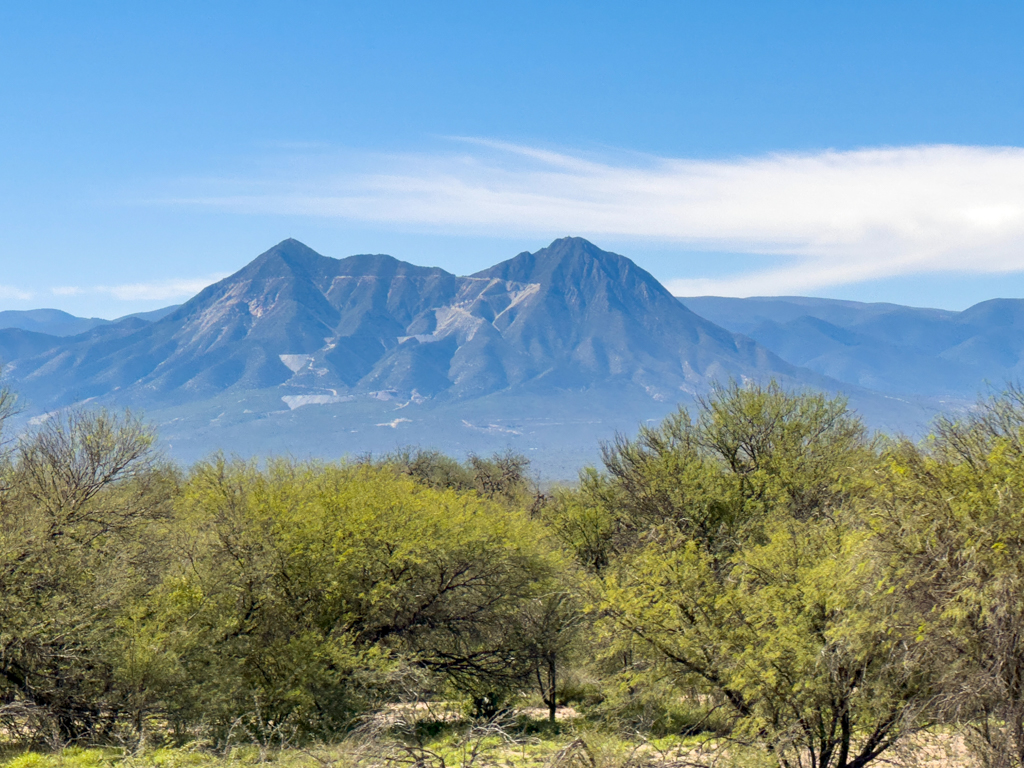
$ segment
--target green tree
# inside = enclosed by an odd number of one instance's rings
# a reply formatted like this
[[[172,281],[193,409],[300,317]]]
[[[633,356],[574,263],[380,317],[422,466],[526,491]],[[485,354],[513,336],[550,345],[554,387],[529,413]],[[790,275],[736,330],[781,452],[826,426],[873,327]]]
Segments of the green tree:
[[[864,493],[866,470],[874,457],[863,424],[849,413],[844,400],[818,394],[790,395],[773,382],[765,386],[741,387],[735,383],[714,389],[710,397],[699,400],[696,418],[681,408],[657,426],[642,425],[635,439],[619,436],[601,449],[605,473],[590,469],[583,471],[578,488],[557,494],[547,518],[556,534],[584,565],[598,571],[642,542],[654,530],[673,531],[700,543],[708,552],[726,555],[739,543],[754,535],[770,510],[783,510],[795,517],[822,514]]]
[[[535,685],[548,712],[549,722],[555,722],[562,689],[560,684],[568,666],[578,654],[581,635],[589,628],[590,618],[585,611],[581,596],[570,579],[561,579],[561,583],[552,581],[549,585],[550,591],[523,602],[517,622],[518,639],[514,642],[527,661],[528,682]]]
[[[328,733],[347,726],[353,716],[378,702],[415,694],[425,675],[471,695],[510,686],[521,678],[523,660],[509,641],[519,611],[557,567],[557,558],[544,547],[544,530],[524,513],[491,502],[474,493],[437,490],[397,474],[388,466],[339,467],[273,461],[264,471],[251,464],[219,459],[194,467],[179,503],[176,539],[177,564],[164,584],[159,611],[151,620],[152,633],[168,638],[174,666],[167,676],[168,700],[178,703],[172,717],[183,724],[208,720],[222,729],[260,701],[263,715],[279,721],[291,715],[313,732]]]
[[[681,689],[730,714],[736,741],[760,745],[781,765],[849,768],[874,762],[902,736],[923,724],[930,693],[924,660],[904,630],[899,600],[885,591],[870,545],[870,531],[858,509],[869,491],[874,455],[861,423],[846,410],[844,401],[817,395],[790,395],[772,386],[720,389],[702,403],[695,420],[681,412],[657,428],[645,428],[635,441],[620,439],[605,452],[611,494],[640,534],[605,573],[605,608],[615,625],[643,643],[655,664],[676,678]]]
[[[733,736],[742,743],[760,744],[783,765],[863,766],[878,758],[902,736],[923,725],[930,694],[926,656],[904,629],[898,599],[878,586],[881,577],[872,565],[861,527],[840,521],[779,519],[767,524],[761,544],[752,542],[736,551],[724,566],[694,542],[672,537],[645,548],[607,580],[607,607],[615,623],[646,643],[662,669],[674,674],[683,690],[690,688],[730,714],[735,724]]]
[[[1024,557],[1024,392],[1013,386],[1006,393],[982,403],[962,420],[940,419],[931,442],[923,448],[901,441],[888,450],[874,509],[879,546],[890,563],[889,579],[912,611],[919,641],[936,653],[945,713],[965,725],[969,741],[987,766],[1024,766]]]
[[[6,462],[4,488],[0,496],[0,691],[7,700],[29,707],[60,740],[70,741],[108,733],[131,706],[131,696],[120,677],[121,621],[158,577],[158,560],[146,539],[151,528],[166,512],[174,475],[153,465],[150,433],[136,418],[103,412],[74,411],[51,417],[33,433],[22,438]]]
[[[389,467],[430,487],[439,490],[474,491],[487,498],[497,501],[519,506],[535,503],[540,495],[532,486],[527,477],[529,462],[526,457],[508,450],[493,454],[487,458],[472,454],[462,463],[447,455],[434,450],[406,449],[386,454],[376,460],[367,456],[361,463],[379,467]]]

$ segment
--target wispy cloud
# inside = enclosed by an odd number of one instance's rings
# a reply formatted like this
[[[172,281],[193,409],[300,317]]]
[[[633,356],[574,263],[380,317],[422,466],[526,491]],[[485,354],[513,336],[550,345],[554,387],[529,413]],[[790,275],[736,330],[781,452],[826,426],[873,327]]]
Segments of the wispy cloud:
[[[658,239],[692,249],[789,257],[787,266],[758,268],[731,277],[673,281],[668,286],[680,295],[800,292],[870,279],[935,271],[1002,272],[1024,270],[1024,149],[959,146],[931,146],[788,154],[710,161],[637,156],[611,161],[479,139],[463,139],[465,152],[378,157],[369,172],[303,173],[255,182],[223,182],[217,194],[200,194],[176,201],[245,212],[328,217],[467,232],[522,236],[560,234]]]
[[[107,295],[122,301],[169,301],[191,297],[207,286],[227,276],[224,272],[201,278],[189,279],[176,279],[144,283],[134,283],[115,285],[77,286],[61,286],[52,288],[51,292],[58,296],[77,296],[91,294]]]
[[[0,299],[12,299],[25,301],[30,300],[35,296],[32,292],[23,290],[15,287],[10,286],[0,285]]]

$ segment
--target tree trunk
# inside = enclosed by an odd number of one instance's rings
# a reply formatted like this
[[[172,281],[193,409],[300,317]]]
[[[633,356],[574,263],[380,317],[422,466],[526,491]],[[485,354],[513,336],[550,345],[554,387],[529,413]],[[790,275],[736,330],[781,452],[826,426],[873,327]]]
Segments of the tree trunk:
[[[556,682],[556,658],[554,652],[548,656],[549,692],[549,697],[547,702],[549,709],[549,720],[552,724],[556,722],[556,711],[557,707],[556,700],[557,687]]]

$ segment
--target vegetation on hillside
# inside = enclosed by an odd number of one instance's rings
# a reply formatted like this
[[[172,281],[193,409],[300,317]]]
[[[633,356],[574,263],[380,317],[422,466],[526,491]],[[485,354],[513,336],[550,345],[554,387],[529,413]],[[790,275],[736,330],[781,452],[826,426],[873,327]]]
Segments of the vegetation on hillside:
[[[537,735],[568,738],[543,759],[596,767],[594,734],[642,734],[647,761],[673,746],[676,764],[716,758],[729,764],[855,768],[890,759],[904,749],[944,739],[990,768],[1024,766],[1024,394],[1014,388],[958,421],[940,421],[926,444],[870,434],[842,400],[763,385],[717,389],[697,407],[604,446],[602,468],[587,468],[574,486],[543,493],[530,482],[526,460],[510,453],[460,462],[436,453],[411,451],[345,463],[249,462],[217,456],[184,470],[159,458],[149,429],[133,415],[81,411],[55,416],[4,447],[0,465],[0,736],[9,749],[92,755],[98,765],[118,762],[111,755],[161,754],[167,765],[248,745],[261,757],[287,745],[320,765],[341,761],[324,750],[373,748],[388,764],[433,765],[502,761]],[[12,413],[13,397],[1,392],[0,423]]]

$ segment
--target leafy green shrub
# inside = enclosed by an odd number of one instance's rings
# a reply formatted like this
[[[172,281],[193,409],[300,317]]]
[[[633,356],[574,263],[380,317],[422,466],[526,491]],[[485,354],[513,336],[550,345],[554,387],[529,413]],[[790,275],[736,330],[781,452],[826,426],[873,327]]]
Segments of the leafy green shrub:
[[[381,466],[340,467],[273,461],[264,471],[252,464],[218,459],[195,467],[184,485],[172,541],[179,557],[156,594],[144,644],[164,644],[160,681],[172,720],[212,727],[222,740],[233,725],[259,731],[259,723],[293,723],[300,734],[336,734],[367,708],[418,693],[401,686],[421,684],[433,676],[457,691],[500,691],[522,675],[516,649],[509,645],[521,602],[542,588],[558,560],[544,545],[544,530],[526,514],[466,492],[432,489]]]
[[[50,755],[45,755],[35,752],[27,752],[12,759],[4,764],[4,768],[50,768],[54,763],[54,757]]]

